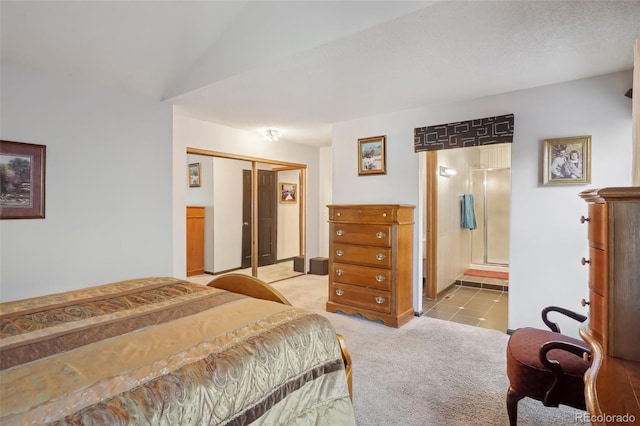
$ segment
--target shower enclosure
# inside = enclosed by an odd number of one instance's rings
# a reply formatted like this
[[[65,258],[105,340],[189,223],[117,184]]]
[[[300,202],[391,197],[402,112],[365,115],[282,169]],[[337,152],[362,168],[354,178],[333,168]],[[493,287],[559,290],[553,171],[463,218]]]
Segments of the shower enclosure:
[[[505,267],[509,264],[510,203],[510,188],[511,180],[509,168],[476,169],[471,171],[471,190],[474,197],[474,207],[476,215],[477,229],[471,232],[471,258],[472,264],[481,265]]]

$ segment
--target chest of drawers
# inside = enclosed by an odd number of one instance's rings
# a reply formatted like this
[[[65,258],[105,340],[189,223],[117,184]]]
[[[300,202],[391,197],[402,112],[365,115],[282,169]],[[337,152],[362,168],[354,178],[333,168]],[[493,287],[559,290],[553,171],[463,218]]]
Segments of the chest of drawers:
[[[606,355],[640,362],[640,187],[626,187],[624,188],[607,188],[583,192],[579,195],[588,202],[588,217],[582,221],[588,224],[589,258],[583,258],[582,263],[589,266],[589,327],[592,333],[601,343]]]
[[[620,188],[607,188],[582,192],[580,196],[588,203],[588,217],[583,217],[582,222],[588,224],[589,257],[581,261],[589,267],[589,302],[589,319],[579,333],[592,347],[592,365],[585,375],[585,400],[594,425],[618,424],[630,416],[636,420],[640,419],[640,334],[640,187]]]
[[[330,240],[329,259],[329,293],[326,308],[329,312],[342,312],[346,314],[358,314],[370,320],[380,320],[387,326],[398,327],[409,321],[414,316],[413,303],[413,224],[414,206],[389,204],[369,204],[365,205],[329,205]]]

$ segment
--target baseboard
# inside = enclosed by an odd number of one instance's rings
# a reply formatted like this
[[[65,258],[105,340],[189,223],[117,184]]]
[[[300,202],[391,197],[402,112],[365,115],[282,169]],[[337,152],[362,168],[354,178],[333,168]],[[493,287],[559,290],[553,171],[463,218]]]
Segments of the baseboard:
[[[215,275],[219,275],[229,273],[243,269],[239,267],[238,268],[234,268],[220,271],[216,272],[209,272],[205,271],[206,274]]]

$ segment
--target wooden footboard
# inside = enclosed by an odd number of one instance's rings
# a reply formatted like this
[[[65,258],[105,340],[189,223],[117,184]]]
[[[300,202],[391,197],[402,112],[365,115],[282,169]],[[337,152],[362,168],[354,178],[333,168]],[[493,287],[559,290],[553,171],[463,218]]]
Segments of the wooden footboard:
[[[278,290],[261,280],[252,276],[241,274],[226,274],[212,280],[207,286],[217,288],[236,293],[242,294],[259,299],[269,300],[291,306],[291,303]],[[337,333],[337,338],[341,350],[346,372],[349,394],[352,400],[352,363],[350,354],[346,346],[345,338],[341,335]]]

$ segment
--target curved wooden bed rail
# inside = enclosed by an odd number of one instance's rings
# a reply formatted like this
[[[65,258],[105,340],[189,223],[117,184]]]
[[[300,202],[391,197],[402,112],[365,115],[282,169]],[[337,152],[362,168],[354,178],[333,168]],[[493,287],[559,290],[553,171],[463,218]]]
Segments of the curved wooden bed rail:
[[[232,274],[223,275],[211,281],[207,286],[221,289],[249,296],[255,298],[273,301],[291,306],[291,304],[278,290],[261,280],[252,276],[243,274]]]
[[[267,300],[291,306],[291,303],[276,289],[258,278],[249,275],[241,274],[226,274],[212,280],[207,286],[245,295],[259,299]],[[352,363],[350,354],[346,346],[346,341],[342,335],[337,334],[337,337],[345,367],[350,398],[352,399]]]

